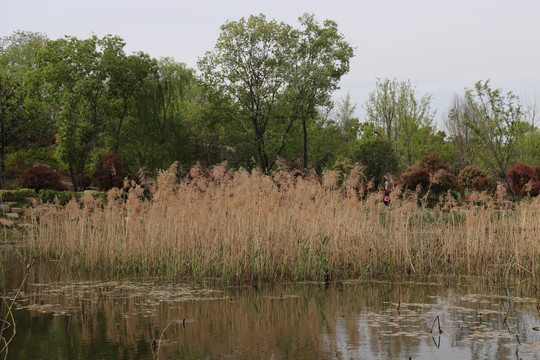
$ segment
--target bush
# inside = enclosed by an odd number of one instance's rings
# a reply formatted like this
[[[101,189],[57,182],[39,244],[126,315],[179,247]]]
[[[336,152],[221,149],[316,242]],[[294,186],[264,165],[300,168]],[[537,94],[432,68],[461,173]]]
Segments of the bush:
[[[42,189],[38,194],[38,198],[41,199],[44,203],[48,202],[52,203],[55,202],[56,197],[60,205],[66,205],[73,197],[77,200],[82,196],[82,192],[66,191],[59,191],[47,189]]]
[[[94,174],[95,185],[101,190],[108,190],[114,187],[122,188],[124,179],[128,174],[128,167],[127,163],[119,154],[113,153],[107,153],[98,162]]]
[[[376,188],[383,183],[386,174],[396,174],[399,163],[397,155],[391,145],[387,142],[381,139],[377,139],[360,144],[357,150],[355,151],[353,161],[358,162],[365,167],[363,172],[369,182],[373,179]]]
[[[464,189],[479,191],[493,190],[495,187],[495,182],[488,175],[485,171],[475,166],[467,166],[459,173],[458,178],[458,184]]]
[[[535,165],[531,166],[535,171],[537,175],[538,180],[540,180],[540,166],[536,166]]]
[[[446,192],[449,190],[453,190],[458,188],[458,181],[456,176],[450,173],[444,169],[440,169],[432,175],[431,180],[431,189],[433,193],[438,194]]]
[[[476,177],[472,182],[472,189],[479,192],[486,191],[490,193],[492,193],[495,191],[496,187],[495,181],[490,177],[488,176],[484,176],[486,177]]]
[[[524,188],[527,195],[535,197],[540,195],[540,181],[535,181],[537,182],[531,182],[527,184],[526,184]]]
[[[39,165],[25,170],[19,183],[20,187],[33,189],[36,191],[43,189],[48,189],[60,191],[64,191],[68,190],[67,186],[62,183],[59,176],[56,171],[47,166],[43,165]]]
[[[420,164],[420,168],[427,169],[429,172],[434,173],[442,169],[446,170],[448,168],[449,164],[444,161],[439,155],[438,153],[429,153],[425,155],[424,155],[421,160],[419,166]]]
[[[0,201],[3,202],[7,201],[14,202],[21,202],[26,200],[26,198],[36,197],[37,195],[35,190],[33,189],[19,189],[17,190],[0,190]]]
[[[419,185],[423,191],[428,189],[430,185],[430,173],[425,169],[417,169],[419,170],[414,170],[410,172],[403,175],[402,180],[404,187],[411,190],[415,191]]]
[[[519,196],[526,196],[527,194],[526,185],[532,182],[538,182],[538,176],[536,170],[530,166],[522,163],[518,163],[513,166],[506,174],[509,182],[509,187],[508,191],[509,193],[513,192],[514,195]]]

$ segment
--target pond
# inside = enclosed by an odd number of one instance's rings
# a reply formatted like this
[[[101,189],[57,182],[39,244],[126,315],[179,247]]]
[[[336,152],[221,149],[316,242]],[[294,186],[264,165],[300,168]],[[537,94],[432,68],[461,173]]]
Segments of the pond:
[[[39,261],[28,270],[16,252],[3,249],[2,260],[1,289],[6,298],[1,310],[2,319],[16,323],[16,333],[8,347],[7,359],[382,359],[540,359],[540,315],[536,284],[531,281],[512,286],[496,285],[487,280],[455,280],[452,287],[443,280],[438,281],[414,282],[409,280],[349,281],[330,283],[302,283],[240,287],[228,287],[206,284],[175,283],[153,279],[120,279],[113,276],[84,276],[63,270],[55,263]],[[2,333],[9,340],[13,330],[12,325]],[[7,310],[14,299],[12,311]]]

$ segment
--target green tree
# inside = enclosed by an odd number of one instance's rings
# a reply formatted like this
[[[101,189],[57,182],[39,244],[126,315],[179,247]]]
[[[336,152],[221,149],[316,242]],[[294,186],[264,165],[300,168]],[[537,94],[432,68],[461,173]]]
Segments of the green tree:
[[[187,94],[193,86],[194,77],[192,69],[187,68],[185,64],[176,62],[170,58],[165,58],[157,60],[142,84],[141,91],[137,93],[134,100],[135,106],[133,117],[126,126],[126,135],[128,139],[120,148],[125,155],[131,167],[144,168],[150,172],[169,167],[173,161],[180,161],[188,165],[193,161],[193,145],[190,140],[186,122],[187,112],[186,107],[189,101]]]
[[[480,147],[480,158],[484,166],[508,184],[506,173],[518,157],[518,140],[531,131],[531,127],[523,118],[523,114],[519,98],[510,92],[503,94],[502,89],[492,89],[488,80],[476,82],[474,89],[467,89],[465,93],[465,101],[471,110],[466,117],[465,125],[473,131],[475,141]]]
[[[238,21],[225,23],[221,28],[221,32],[213,51],[207,53],[199,62],[202,78],[207,86],[214,87],[236,105],[238,110],[234,126],[244,135],[242,140],[255,148],[259,165],[263,171],[268,172],[273,166],[277,158],[283,150],[287,137],[293,126],[294,118],[284,118],[278,105],[283,96],[286,86],[284,74],[290,69],[287,56],[291,48],[291,27],[275,21],[268,21],[263,14],[256,16],[251,16],[247,21],[243,18]]]
[[[221,27],[221,32],[214,50],[206,55],[199,63],[203,81],[207,87],[212,87],[230,99],[224,102],[220,97],[220,103],[234,104],[237,109],[231,123],[222,123],[228,129],[236,129],[235,133],[241,135],[234,146],[236,157],[240,148],[244,149],[246,157],[255,157],[261,169],[266,172],[272,169],[277,159],[287,153],[288,148],[295,146],[296,125],[301,122],[301,139],[304,167],[307,163],[309,127],[316,119],[318,106],[326,105],[341,76],[348,71],[352,49],[338,32],[336,23],[326,20],[323,25],[318,24],[311,15],[305,15],[299,20],[303,29],[297,30],[286,24],[267,20],[263,14],[234,22],[228,22]]]
[[[292,37],[294,41],[291,48],[290,58],[287,62],[291,67],[288,72],[290,77],[287,79],[288,89],[291,93],[292,117],[299,117],[302,125],[303,163],[304,170],[308,167],[308,123],[314,120],[317,114],[317,107],[328,105],[331,100],[330,95],[337,89],[340,78],[349,71],[349,64],[354,52],[351,46],[338,31],[336,22],[327,19],[322,25],[314,20],[314,15],[305,14],[299,19],[302,30],[294,30]]]
[[[48,42],[38,55],[38,67],[34,81],[38,86],[36,91],[51,107],[57,130],[57,159],[67,166],[75,190],[80,190],[79,179],[83,177],[93,152],[103,140],[103,129],[106,125],[110,115],[107,111],[110,102],[109,93],[110,87],[108,83],[111,77],[104,65],[104,58],[110,57],[121,52],[125,44],[119,37],[107,36],[102,39],[93,36],[88,39],[80,40],[74,37],[68,37]]]
[[[382,182],[386,174],[395,174],[398,169],[398,159],[392,146],[386,141],[379,137],[372,140],[366,141],[360,144],[353,160],[360,162],[364,167],[364,174],[368,180],[373,180],[375,187],[378,187]]]
[[[0,72],[8,73],[14,80],[22,83],[27,72],[33,70],[37,66],[36,59],[37,52],[44,47],[48,39],[46,35],[42,33],[23,31],[16,31],[9,36],[0,38]]]
[[[416,89],[408,82],[402,82],[386,79],[382,81],[377,78],[376,90],[370,93],[365,105],[366,115],[366,121],[375,125],[375,131],[393,146],[395,152],[402,155],[401,161],[410,166],[428,151],[428,138],[433,132],[433,119],[436,112],[431,110],[431,95],[427,94],[418,99]]]
[[[0,153],[1,175],[2,189],[6,189],[6,170],[5,159],[8,146],[22,146],[26,140],[26,129],[28,124],[28,120],[24,115],[24,100],[25,94],[19,83],[12,80],[10,76],[0,73]]]

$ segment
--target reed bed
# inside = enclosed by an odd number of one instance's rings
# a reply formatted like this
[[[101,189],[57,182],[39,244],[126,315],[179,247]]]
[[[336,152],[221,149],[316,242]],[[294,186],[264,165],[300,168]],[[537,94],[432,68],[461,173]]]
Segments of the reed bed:
[[[455,206],[451,198],[433,210],[420,206],[415,196],[402,201],[399,188],[392,191],[392,206],[386,207],[382,202],[382,194],[373,193],[366,197],[359,197],[353,185],[358,183],[358,171],[353,171],[338,188],[339,172],[327,172],[321,182],[308,180],[282,172],[271,177],[258,172],[228,171],[222,164],[206,174],[197,167],[192,168],[188,176],[178,179],[176,165],[161,173],[155,182],[126,183],[124,189],[109,190],[107,203],[103,203],[87,194],[77,202],[73,200],[65,206],[49,206],[48,210],[36,207],[28,234],[31,247],[35,253],[90,271],[107,271],[113,274],[139,275],[197,279],[217,278],[226,282],[332,280],[379,276],[470,275],[498,277],[539,275],[540,237],[540,198],[524,200],[514,209],[503,210],[496,200],[477,199],[482,205]]]

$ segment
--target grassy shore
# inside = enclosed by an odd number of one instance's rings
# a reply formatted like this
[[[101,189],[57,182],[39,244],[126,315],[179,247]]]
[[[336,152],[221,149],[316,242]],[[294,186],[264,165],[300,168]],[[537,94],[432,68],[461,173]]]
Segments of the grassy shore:
[[[321,183],[293,177],[285,172],[271,177],[256,172],[230,171],[219,165],[208,175],[195,168],[191,169],[190,175],[178,182],[175,167],[161,173],[156,182],[143,184],[147,192],[139,185],[128,186],[123,190],[110,190],[106,205],[89,194],[62,207],[51,206],[48,211],[35,211],[28,235],[34,253],[59,260],[90,271],[105,270],[113,273],[195,279],[218,278],[226,282],[332,280],[381,276],[472,275],[502,278],[510,276],[540,276],[540,198],[522,201],[515,209],[502,210],[497,201],[479,197],[467,206],[456,206],[452,198],[432,210],[419,206],[415,196],[403,201],[399,188],[391,192],[392,204],[389,208],[382,204],[382,194],[371,194],[361,201],[352,185],[357,183],[358,171],[354,172],[337,188],[338,173],[328,172]]]

